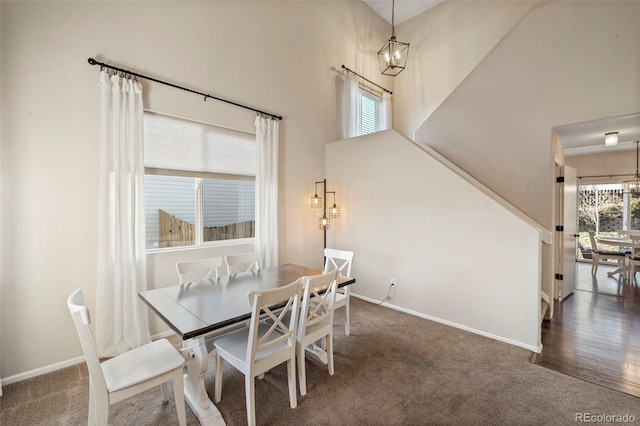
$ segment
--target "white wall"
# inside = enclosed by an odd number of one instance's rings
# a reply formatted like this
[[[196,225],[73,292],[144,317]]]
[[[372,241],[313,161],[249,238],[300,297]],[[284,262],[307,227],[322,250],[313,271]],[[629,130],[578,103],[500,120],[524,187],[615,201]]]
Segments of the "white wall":
[[[551,230],[553,222],[551,205],[554,168],[552,145],[552,130],[555,126],[629,114],[640,110],[640,13],[640,2],[591,2],[542,2],[533,6],[519,22],[481,62],[416,132],[416,141],[431,146],[523,211],[540,224]]]
[[[352,273],[357,279],[353,292],[371,299],[381,300],[386,296],[391,277],[396,277],[395,295],[391,303],[398,308],[533,350],[540,350],[540,264],[541,244],[539,231],[484,194],[423,151],[420,147],[392,130],[326,144],[326,173],[329,187],[335,189],[343,201],[341,217],[332,221],[328,246],[355,251]]]
[[[394,129],[408,138],[414,140],[414,133],[418,128],[518,22],[536,1],[446,1],[414,18],[396,26],[396,33],[398,40],[411,42],[407,68],[395,78],[394,91]]]
[[[582,177],[578,183],[580,184],[603,183],[618,183],[622,180],[631,180],[636,170],[636,150],[631,151],[623,151],[573,156],[566,156],[564,163],[576,169],[578,177]],[[628,176],[607,177],[621,174],[628,174]]]
[[[375,52],[387,36],[389,25],[362,2],[48,2],[2,2],[1,30],[2,182],[1,233],[2,255],[1,356],[0,377],[16,380],[27,374],[78,357],[82,352],[64,301],[74,288],[83,287],[91,310],[95,299],[97,234],[99,107],[98,68],[86,64],[89,57],[285,116],[280,128],[280,261],[321,266],[323,234],[317,231],[317,219],[306,205],[314,181],[324,178],[324,142],[339,138],[336,103],[338,75],[334,68],[344,64],[385,86],[390,81],[380,80]],[[248,131],[252,131],[254,114],[237,108],[143,81],[147,109]],[[183,251],[149,256],[149,286],[153,287],[175,283],[175,260],[252,248],[236,246],[225,250],[213,249],[197,253]],[[154,333],[167,330],[152,317]]]

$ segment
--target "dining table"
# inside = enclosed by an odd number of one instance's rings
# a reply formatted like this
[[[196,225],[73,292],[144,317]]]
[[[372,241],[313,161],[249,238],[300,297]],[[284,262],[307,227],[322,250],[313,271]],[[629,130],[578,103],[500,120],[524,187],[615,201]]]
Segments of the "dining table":
[[[186,401],[202,425],[224,425],[225,423],[220,413],[207,394],[204,380],[208,365],[208,352],[213,349],[213,340],[245,326],[251,317],[251,308],[248,297],[248,292],[258,290],[267,290],[287,285],[301,277],[322,274],[322,270],[291,264],[283,264],[250,272],[243,272],[206,280],[148,290],[138,294],[142,301],[170,327],[182,340],[181,353],[186,360],[186,371],[184,383]],[[339,275],[338,288],[356,283],[356,279]]]
[[[607,237],[597,237],[596,241],[600,244],[619,247],[620,249],[624,248],[628,248],[632,246],[632,241],[630,237],[626,236],[621,236],[617,237],[613,236]],[[612,276],[621,273],[625,273],[626,270],[625,263],[621,262],[619,267],[615,270],[607,273],[608,276]]]

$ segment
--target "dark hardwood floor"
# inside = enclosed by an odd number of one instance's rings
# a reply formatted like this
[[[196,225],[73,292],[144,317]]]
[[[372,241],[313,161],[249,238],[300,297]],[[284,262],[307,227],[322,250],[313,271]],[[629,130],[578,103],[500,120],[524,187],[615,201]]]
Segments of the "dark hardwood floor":
[[[640,286],[620,279],[618,275],[611,277],[606,275],[616,267],[601,265],[595,277],[591,275],[591,264],[577,263],[576,292],[561,303],[555,302],[554,318],[550,321],[544,321],[542,327],[542,337],[543,351],[535,357],[534,363],[541,366],[588,381],[640,397]],[[640,282],[640,272],[636,276]]]

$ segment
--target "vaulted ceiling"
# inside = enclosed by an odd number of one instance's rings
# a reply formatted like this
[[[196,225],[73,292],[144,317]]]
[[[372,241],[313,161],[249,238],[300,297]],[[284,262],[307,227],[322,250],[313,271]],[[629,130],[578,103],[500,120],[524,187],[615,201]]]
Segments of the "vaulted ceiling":
[[[399,0],[395,2],[395,11],[394,22],[396,25],[414,17],[431,8],[443,2],[445,0]],[[384,18],[387,22],[391,23],[392,19],[392,0],[363,0],[377,13]]]

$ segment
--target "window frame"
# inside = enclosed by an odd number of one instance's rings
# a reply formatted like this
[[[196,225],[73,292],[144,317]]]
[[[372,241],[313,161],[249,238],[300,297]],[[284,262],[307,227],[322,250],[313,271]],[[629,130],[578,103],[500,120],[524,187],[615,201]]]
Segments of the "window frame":
[[[195,206],[194,205],[196,223],[195,224],[195,239],[194,244],[189,245],[169,247],[147,248],[147,253],[153,253],[202,248],[227,246],[245,244],[250,244],[255,242],[255,237],[242,238],[225,240],[209,241],[204,241],[204,179],[246,181],[255,182],[255,176],[222,174],[218,173],[194,172],[153,168],[145,168],[145,175],[166,176],[177,176],[181,177],[194,178]]]

